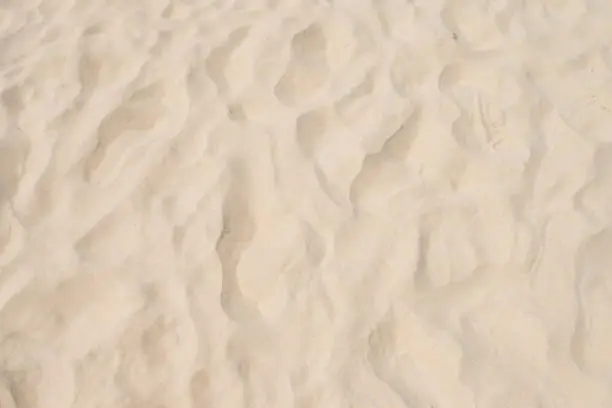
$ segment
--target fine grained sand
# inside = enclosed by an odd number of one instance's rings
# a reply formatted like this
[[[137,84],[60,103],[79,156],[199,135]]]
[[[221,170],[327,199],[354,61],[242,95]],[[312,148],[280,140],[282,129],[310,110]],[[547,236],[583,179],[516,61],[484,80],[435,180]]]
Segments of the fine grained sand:
[[[0,4],[0,402],[1,408],[401,408],[612,408],[612,1],[596,0],[3,0]]]

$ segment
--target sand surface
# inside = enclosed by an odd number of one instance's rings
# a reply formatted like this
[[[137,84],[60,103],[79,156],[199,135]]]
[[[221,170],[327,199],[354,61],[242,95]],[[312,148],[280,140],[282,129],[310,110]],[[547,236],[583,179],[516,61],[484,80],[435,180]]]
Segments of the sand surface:
[[[0,5],[0,408],[612,408],[612,1],[603,0],[1,0]]]

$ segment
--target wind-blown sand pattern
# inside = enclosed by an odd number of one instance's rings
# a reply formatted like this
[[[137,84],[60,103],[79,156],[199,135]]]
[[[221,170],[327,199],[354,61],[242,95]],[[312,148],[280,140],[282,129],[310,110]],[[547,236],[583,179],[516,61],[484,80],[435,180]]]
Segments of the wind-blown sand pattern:
[[[0,407],[7,408],[608,408],[612,406],[612,2],[604,0],[186,0],[3,0],[0,5]]]

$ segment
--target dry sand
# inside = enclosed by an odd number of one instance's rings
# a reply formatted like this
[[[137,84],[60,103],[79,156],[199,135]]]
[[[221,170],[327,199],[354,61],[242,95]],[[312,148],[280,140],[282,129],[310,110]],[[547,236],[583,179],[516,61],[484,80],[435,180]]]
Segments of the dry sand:
[[[9,408],[610,408],[612,402],[612,1],[596,0],[2,0],[0,8],[0,407]]]

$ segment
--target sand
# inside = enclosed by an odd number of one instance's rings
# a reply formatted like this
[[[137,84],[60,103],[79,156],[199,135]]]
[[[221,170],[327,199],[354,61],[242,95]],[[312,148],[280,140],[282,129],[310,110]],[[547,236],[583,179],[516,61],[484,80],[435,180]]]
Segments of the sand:
[[[612,1],[598,0],[3,0],[0,4],[0,408],[610,408],[612,402]]]

